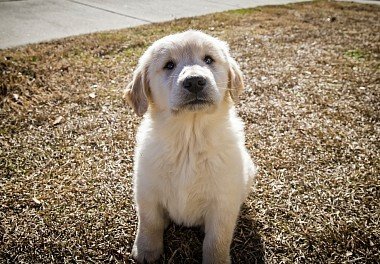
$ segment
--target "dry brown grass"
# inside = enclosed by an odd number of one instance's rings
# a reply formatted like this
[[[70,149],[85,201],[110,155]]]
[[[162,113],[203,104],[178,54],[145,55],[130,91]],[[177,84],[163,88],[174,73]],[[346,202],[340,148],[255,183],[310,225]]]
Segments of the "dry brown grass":
[[[380,43],[380,7],[347,3],[314,2],[302,4],[241,10],[105,33],[99,33],[0,51],[0,92],[1,96],[0,129],[0,263],[120,262],[133,263],[129,256],[136,229],[136,215],[133,208],[131,180],[135,129],[140,120],[127,109],[120,98],[120,91],[127,83],[138,58],[148,45],[162,36],[189,28],[201,29],[229,42],[234,55],[242,66],[247,86],[238,109],[246,124],[248,148],[261,168],[254,191],[242,209],[232,247],[233,263],[379,263],[380,239],[379,216],[380,181],[379,177]],[[161,263],[198,263],[201,258],[202,232],[173,225],[165,232],[165,252]]]

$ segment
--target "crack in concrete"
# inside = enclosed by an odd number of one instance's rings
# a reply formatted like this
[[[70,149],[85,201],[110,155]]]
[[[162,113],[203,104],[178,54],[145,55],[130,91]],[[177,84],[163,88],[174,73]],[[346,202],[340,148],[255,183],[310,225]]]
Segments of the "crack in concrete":
[[[128,15],[111,10],[100,7],[93,5],[85,3],[80,2],[80,1],[71,0],[67,0],[67,1],[78,4],[82,5],[96,9],[104,11],[118,15],[125,17],[126,17],[142,21],[145,22],[152,23],[155,21],[152,21],[136,17]]]
[[[237,7],[240,8],[238,7],[242,8],[238,5],[236,4],[232,4],[222,3],[217,1],[213,1],[207,0],[205,1],[207,2],[215,4],[222,5],[230,7],[234,7],[235,8]]]

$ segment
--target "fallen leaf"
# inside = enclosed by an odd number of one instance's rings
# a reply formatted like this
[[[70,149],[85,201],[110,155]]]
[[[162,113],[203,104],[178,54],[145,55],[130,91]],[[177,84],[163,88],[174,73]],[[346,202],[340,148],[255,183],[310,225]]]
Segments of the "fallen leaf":
[[[36,204],[40,205],[42,202],[35,197],[32,198],[32,199]]]
[[[62,116],[58,116],[53,122],[53,125],[58,125],[59,124],[63,121],[63,117]]]

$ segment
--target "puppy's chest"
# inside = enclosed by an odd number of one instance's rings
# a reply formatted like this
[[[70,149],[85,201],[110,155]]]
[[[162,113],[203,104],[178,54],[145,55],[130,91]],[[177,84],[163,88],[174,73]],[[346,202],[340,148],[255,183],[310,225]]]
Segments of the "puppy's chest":
[[[187,226],[198,225],[202,224],[203,220],[203,216],[207,206],[208,202],[208,198],[203,191],[200,183],[193,182],[189,180],[184,180],[182,179],[178,181],[172,181],[168,182],[169,189],[164,191],[162,198],[162,202],[169,215],[172,220],[178,224],[183,224]]]
[[[165,168],[164,173],[161,178],[165,184],[161,190],[162,203],[173,220],[179,224],[189,225],[187,226],[202,224],[204,212],[207,208],[209,201],[213,196],[213,187],[215,187],[215,178],[218,173],[216,169],[221,169],[222,163],[218,154],[211,149],[207,151],[204,149],[192,149],[188,147],[180,151],[175,156],[169,155],[166,164],[161,168]]]

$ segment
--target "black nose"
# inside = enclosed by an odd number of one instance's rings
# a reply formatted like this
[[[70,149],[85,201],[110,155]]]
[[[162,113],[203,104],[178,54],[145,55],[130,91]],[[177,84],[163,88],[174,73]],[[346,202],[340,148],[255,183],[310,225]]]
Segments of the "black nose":
[[[187,77],[183,82],[183,87],[192,93],[196,93],[202,91],[206,84],[206,80],[204,77],[198,76],[190,76],[192,77]]]

